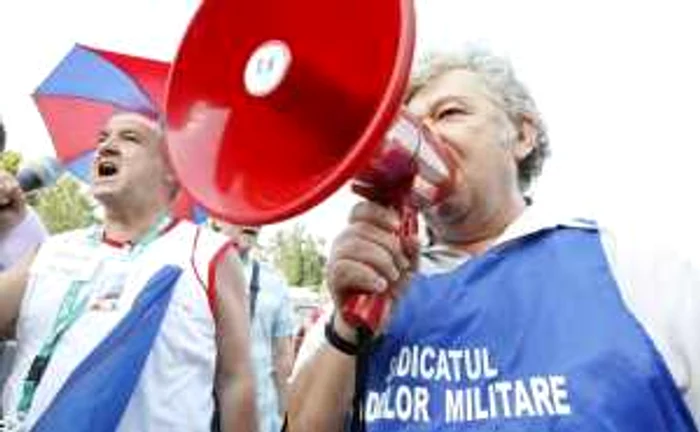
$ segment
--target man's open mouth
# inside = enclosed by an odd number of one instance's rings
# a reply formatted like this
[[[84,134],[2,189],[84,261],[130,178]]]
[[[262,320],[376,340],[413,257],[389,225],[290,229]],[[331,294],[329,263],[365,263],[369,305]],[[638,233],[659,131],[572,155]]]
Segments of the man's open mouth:
[[[117,164],[112,161],[108,160],[103,160],[98,162],[97,171],[98,177],[110,177],[116,175],[118,172],[118,168]]]

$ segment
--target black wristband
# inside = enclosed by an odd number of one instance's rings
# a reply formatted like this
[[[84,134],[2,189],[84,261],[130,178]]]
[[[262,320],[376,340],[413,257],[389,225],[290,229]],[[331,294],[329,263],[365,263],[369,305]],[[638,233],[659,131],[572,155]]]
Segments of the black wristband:
[[[330,320],[326,323],[325,328],[325,337],[328,342],[331,346],[347,355],[352,356],[357,356],[360,351],[360,345],[352,343],[348,341],[338,334],[334,328],[333,324],[335,315],[333,315]]]

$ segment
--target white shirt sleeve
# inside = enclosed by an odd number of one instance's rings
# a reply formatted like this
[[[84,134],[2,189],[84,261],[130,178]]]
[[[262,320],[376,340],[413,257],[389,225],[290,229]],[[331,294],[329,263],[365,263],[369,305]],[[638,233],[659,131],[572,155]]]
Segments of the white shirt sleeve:
[[[602,242],[613,274],[617,281],[626,305],[650,337],[663,359],[693,416],[696,424],[700,424],[700,269],[697,264],[684,257],[659,241],[653,241],[644,233],[635,233],[616,230],[614,234],[604,228],[601,232]]]

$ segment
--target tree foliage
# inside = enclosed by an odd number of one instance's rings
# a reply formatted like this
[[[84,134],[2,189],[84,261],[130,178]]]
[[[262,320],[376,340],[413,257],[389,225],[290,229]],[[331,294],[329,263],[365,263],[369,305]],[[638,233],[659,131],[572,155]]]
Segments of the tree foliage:
[[[85,193],[81,191],[81,184],[69,175],[63,175],[55,186],[41,189],[27,194],[29,204],[33,206],[50,233],[58,233],[87,226],[95,222],[94,205]],[[20,153],[8,150],[0,154],[0,168],[14,175],[18,172],[22,162],[22,157]]]
[[[322,253],[323,241],[308,234],[302,225],[296,224],[291,231],[278,231],[272,241],[271,252],[275,266],[282,271],[291,286],[306,286],[319,288],[323,280],[323,271],[326,259]]]
[[[42,189],[35,193],[30,200],[48,230],[53,234],[88,226],[97,221],[94,212],[94,204],[81,189],[81,184],[70,176],[64,174],[54,187]]]
[[[15,175],[18,171],[22,158],[20,154],[14,151],[9,150],[4,152],[0,153],[0,169],[1,169]]]

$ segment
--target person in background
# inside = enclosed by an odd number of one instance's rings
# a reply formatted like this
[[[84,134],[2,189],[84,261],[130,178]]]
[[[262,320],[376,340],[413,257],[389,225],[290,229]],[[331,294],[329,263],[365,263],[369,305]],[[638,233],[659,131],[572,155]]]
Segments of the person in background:
[[[248,316],[245,301],[245,282],[238,258],[227,237],[171,216],[171,204],[180,187],[166,159],[163,130],[155,118],[139,113],[116,112],[96,138],[97,149],[92,168],[91,193],[104,208],[103,224],[50,237],[0,276],[0,333],[17,339],[18,349],[12,372],[3,393],[3,426],[11,429],[85,432],[95,430],[140,431],[211,431],[216,398],[222,415],[217,425],[223,431],[255,431],[254,381],[250,361]],[[7,201],[9,188],[0,199]]]
[[[0,271],[7,269],[40,244],[48,237],[48,232],[36,213],[26,202],[25,196],[14,176],[0,169]]]
[[[304,341],[319,347],[301,365],[292,382],[288,421],[290,431],[342,431],[350,411],[352,431],[486,431],[697,431],[700,409],[700,271],[690,260],[654,242],[645,234],[623,232],[534,202],[529,206],[524,194],[541,169],[550,144],[543,120],[527,88],[518,80],[509,62],[484,50],[470,50],[459,55],[434,55],[416,72],[406,97],[406,106],[445,146],[456,167],[453,186],[444,200],[422,212],[433,236],[433,244],[419,253],[418,242],[398,242],[399,218],[396,211],[365,200],[351,210],[348,226],[334,241],[327,269],[328,283],[337,311],[353,293],[382,294],[392,299],[391,309],[372,338],[350,325],[338,311],[324,322],[322,341]],[[596,127],[595,112],[580,127]]]
[[[39,217],[26,202],[25,196],[17,180],[12,174],[0,169],[0,272],[12,266],[26,254],[33,250],[47,238],[48,232]],[[0,391],[10,371],[16,348],[15,342],[9,340],[0,343]],[[6,133],[2,118],[0,118],[0,156],[5,147]],[[3,406],[0,401],[0,412]]]
[[[287,383],[294,359],[293,337],[295,333],[292,304],[289,288],[277,271],[267,264],[255,258],[255,248],[261,227],[233,225],[219,221],[214,224],[224,234],[230,237],[237,248],[244,266],[244,273],[248,282],[249,313],[251,318],[251,334],[253,367],[255,371],[257,395],[257,405],[260,432],[278,432],[282,425],[281,418],[286,409],[288,397]]]
[[[47,231],[40,219],[27,203],[23,192],[16,178],[11,174],[0,168],[0,272],[8,268],[43,241],[48,235]],[[7,136],[3,121],[0,116],[0,155],[4,151]]]
[[[318,305],[313,307],[312,310],[305,315],[301,324],[298,329],[294,339],[294,354],[295,360],[299,353],[304,340],[309,330],[314,327],[316,322],[323,317],[325,310],[328,306],[332,306],[332,303],[325,305]]]

